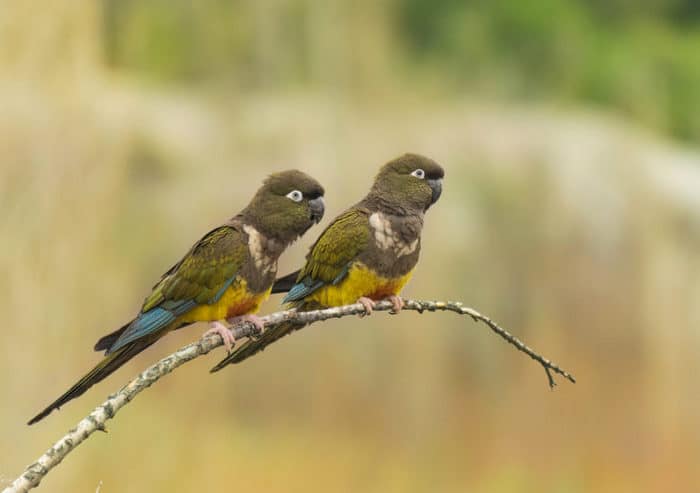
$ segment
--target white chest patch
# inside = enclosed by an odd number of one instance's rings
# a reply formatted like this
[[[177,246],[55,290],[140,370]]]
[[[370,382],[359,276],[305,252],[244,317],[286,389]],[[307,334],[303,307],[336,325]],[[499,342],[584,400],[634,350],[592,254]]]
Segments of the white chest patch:
[[[259,232],[253,227],[249,225],[243,225],[243,230],[249,236],[248,245],[248,249],[257,269],[265,273],[269,272],[274,265],[274,259],[266,253],[265,245],[273,240],[268,240]]]
[[[399,257],[411,254],[415,251],[418,245],[418,238],[409,244],[402,240],[400,236],[393,231],[390,220],[381,212],[371,214],[369,218],[369,223],[374,233],[374,237],[381,250],[391,250]]]

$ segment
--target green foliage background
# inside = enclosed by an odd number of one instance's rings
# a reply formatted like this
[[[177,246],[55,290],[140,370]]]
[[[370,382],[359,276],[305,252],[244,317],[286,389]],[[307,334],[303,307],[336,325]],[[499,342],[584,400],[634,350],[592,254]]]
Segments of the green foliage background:
[[[388,2],[351,2],[303,0],[277,0],[260,5],[242,1],[207,0],[200,2],[154,0],[149,2],[104,0],[105,39],[108,61],[116,69],[125,69],[138,76],[173,83],[189,84],[222,79],[239,88],[335,83],[322,67],[334,53],[319,54],[319,44],[335,43],[350,51],[359,48],[358,58],[375,56],[362,48],[362,38],[372,31],[377,14],[384,22],[385,36],[374,38],[371,50],[387,53],[366,73],[355,74],[353,67],[341,70],[346,90],[366,89],[376,83],[375,72],[402,84],[402,90],[424,90],[427,82],[432,90],[453,94],[466,92],[479,97],[585,103],[612,108],[681,139],[698,142],[700,136],[700,8],[694,0],[538,0],[526,2],[502,0],[396,0]],[[355,65],[367,65],[366,61],[356,60]]]

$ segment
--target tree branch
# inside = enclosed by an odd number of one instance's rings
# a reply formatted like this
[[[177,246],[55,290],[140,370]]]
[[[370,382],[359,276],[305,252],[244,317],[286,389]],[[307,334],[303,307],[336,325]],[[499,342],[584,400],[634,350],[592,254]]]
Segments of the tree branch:
[[[73,450],[93,433],[98,430],[106,432],[105,422],[113,418],[121,408],[131,401],[138,394],[161,378],[185,363],[209,352],[223,343],[219,335],[210,335],[185,346],[149,367],[117,392],[111,395],[50,448],[35,462],[28,467],[3,493],[13,493],[26,492],[39,485],[40,481]],[[552,372],[558,374],[575,384],[573,376],[552,362],[535,352],[514,336],[487,317],[457,302],[405,300],[405,310],[422,312],[449,311],[468,316],[477,322],[482,321],[494,332],[541,365],[545,371],[551,388],[556,385]],[[291,310],[278,312],[262,317],[266,330],[287,321],[294,321],[306,324],[353,315],[361,315],[365,313],[364,306],[357,304],[306,312],[298,312]],[[236,339],[258,335],[257,330],[251,323],[245,322],[232,328]],[[392,304],[386,300],[376,304],[375,311],[387,311],[392,309]]]

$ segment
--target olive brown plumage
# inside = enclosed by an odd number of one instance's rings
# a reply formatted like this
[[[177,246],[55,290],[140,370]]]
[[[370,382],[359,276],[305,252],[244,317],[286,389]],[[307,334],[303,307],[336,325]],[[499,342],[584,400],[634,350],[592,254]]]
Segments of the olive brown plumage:
[[[375,301],[389,298],[394,305],[394,310],[399,311],[403,305],[398,295],[409,280],[418,261],[421,245],[421,235],[425,213],[441,196],[444,172],[441,166],[429,158],[414,154],[406,154],[385,164],[380,170],[368,195],[358,203],[339,215],[322,233],[309,251],[304,267],[299,271],[277,280],[272,292],[287,292],[284,301],[301,311],[361,302],[365,307],[370,314]],[[297,323],[286,323],[267,331],[256,339],[247,341],[212,369],[216,371],[231,363],[238,363],[262,350],[270,344],[303,326]]]
[[[267,179],[245,209],[221,226],[211,231],[195,244],[185,256],[163,275],[144,302],[140,311],[134,319],[119,329],[101,338],[95,345],[95,350],[104,350],[106,357],[72,387],[28,422],[32,425],[64,404],[82,394],[93,385],[105,378],[129,360],[172,330],[200,321],[211,322],[211,331],[221,335],[226,346],[230,348],[233,341],[232,333],[221,321],[235,323],[246,317],[261,327],[258,319],[252,315],[269,295],[276,275],[278,258],[290,244],[321,219],[324,211],[323,197],[324,191],[318,181],[299,171],[294,170],[274,174]]]

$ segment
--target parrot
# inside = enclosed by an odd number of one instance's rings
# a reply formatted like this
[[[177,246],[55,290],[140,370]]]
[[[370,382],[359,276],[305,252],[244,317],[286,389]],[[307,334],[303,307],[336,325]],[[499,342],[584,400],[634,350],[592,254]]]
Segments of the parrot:
[[[422,231],[425,213],[439,198],[442,192],[443,168],[430,158],[415,154],[405,154],[387,163],[380,169],[368,194],[359,202],[336,217],[311,247],[302,269],[277,280],[272,292],[287,292],[282,302],[300,312],[361,302],[367,315],[371,314],[376,301],[387,299],[391,301],[394,313],[398,313],[404,306],[399,294],[411,277],[419,258]],[[248,340],[214,367],[210,372],[215,372],[232,363],[238,363],[252,356],[280,338],[305,326],[297,322],[291,321],[269,329],[256,338]]]
[[[93,348],[97,351],[105,350],[105,358],[67,391],[29,421],[29,425],[36,423],[67,402],[81,395],[89,388],[109,375],[170,331],[197,322],[210,322],[210,328],[205,334],[220,334],[229,352],[235,340],[232,332],[222,321],[232,324],[249,321],[262,331],[262,322],[254,314],[269,296],[276,276],[278,259],[286,248],[322,218],[325,210],[324,189],[315,179],[297,169],[272,174],[267,178],[244,209],[222,225],[208,232],[189,250],[185,256],[164,274],[152,289],[135,318],[117,330],[99,339]]]

